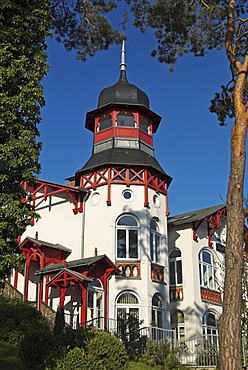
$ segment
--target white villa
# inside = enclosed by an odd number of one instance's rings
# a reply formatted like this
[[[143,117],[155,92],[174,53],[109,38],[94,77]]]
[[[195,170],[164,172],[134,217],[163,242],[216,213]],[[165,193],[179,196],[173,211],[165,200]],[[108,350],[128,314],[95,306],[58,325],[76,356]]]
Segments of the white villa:
[[[128,82],[126,75],[125,52],[123,44],[119,80],[113,85],[100,91],[97,107],[86,114],[85,127],[93,133],[92,155],[82,168],[77,170],[65,185],[40,180],[32,187],[28,184],[23,185],[31,197],[30,206],[42,217],[31,224],[20,238],[20,247],[26,259],[24,275],[14,270],[9,282],[26,300],[36,302],[39,311],[48,306],[56,312],[58,305],[64,307],[67,323],[73,327],[90,325],[115,330],[123,317],[135,317],[142,321],[141,326],[155,333],[161,337],[169,337],[174,331],[177,340],[184,341],[206,335],[216,338],[218,318],[221,312],[223,281],[223,261],[225,250],[225,219],[226,209],[225,204],[170,217],[168,207],[168,190],[172,179],[160,165],[154,154],[153,139],[161,120],[160,116],[151,110],[148,96],[136,86]]]

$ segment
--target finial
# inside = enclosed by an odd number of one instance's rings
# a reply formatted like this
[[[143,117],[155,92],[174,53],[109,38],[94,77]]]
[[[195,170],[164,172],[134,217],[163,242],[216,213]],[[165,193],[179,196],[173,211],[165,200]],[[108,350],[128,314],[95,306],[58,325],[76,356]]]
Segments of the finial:
[[[120,76],[119,81],[125,81],[127,82],[126,74],[126,70],[125,53],[126,55],[125,48],[125,39],[123,39],[122,42],[121,56],[120,71]],[[125,34],[126,26],[127,21],[128,23],[128,14],[125,7],[123,15],[123,22],[119,23],[122,25],[123,36]]]

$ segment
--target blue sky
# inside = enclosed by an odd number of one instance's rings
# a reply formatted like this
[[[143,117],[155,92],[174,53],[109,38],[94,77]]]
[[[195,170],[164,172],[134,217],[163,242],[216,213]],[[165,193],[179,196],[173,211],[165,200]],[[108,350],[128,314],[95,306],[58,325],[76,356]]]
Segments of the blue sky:
[[[169,191],[169,208],[172,215],[219,204],[226,198],[229,169],[230,148],[229,144],[231,125],[220,127],[215,116],[208,111],[210,100],[221,84],[225,84],[230,78],[227,60],[223,51],[213,52],[202,59],[191,56],[181,58],[175,71],[171,74],[165,65],[160,64],[149,55],[155,44],[153,34],[141,35],[138,31],[128,26],[126,48],[127,76],[129,82],[134,84],[146,92],[150,100],[150,108],[162,117],[159,129],[154,137],[155,156],[163,168],[173,179]],[[50,70],[43,83],[46,102],[46,106],[42,109],[42,122],[39,127],[43,144],[40,160],[42,167],[40,178],[64,184],[66,178],[74,175],[75,171],[82,167],[91,155],[92,145],[92,133],[84,128],[86,112],[96,108],[99,92],[104,88],[118,81],[121,45],[113,45],[108,51],[100,52],[86,62],[77,61],[75,52],[66,52],[63,47],[52,39],[48,39],[48,59]]]

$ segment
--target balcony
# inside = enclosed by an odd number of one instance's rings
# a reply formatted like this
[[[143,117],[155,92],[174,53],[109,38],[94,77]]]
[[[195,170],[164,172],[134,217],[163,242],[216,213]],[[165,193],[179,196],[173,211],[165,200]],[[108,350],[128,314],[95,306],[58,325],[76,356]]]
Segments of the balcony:
[[[183,295],[183,287],[170,287],[170,301],[183,301],[184,296]]]
[[[221,293],[216,291],[208,290],[210,289],[201,288],[201,300],[207,302],[209,302],[221,305],[222,303]]]
[[[140,263],[122,263],[117,262],[116,265],[119,269],[121,272],[119,276],[119,277],[128,278],[140,278]]]
[[[163,282],[164,284],[164,267],[153,263],[151,265],[151,276],[152,280],[158,282]]]

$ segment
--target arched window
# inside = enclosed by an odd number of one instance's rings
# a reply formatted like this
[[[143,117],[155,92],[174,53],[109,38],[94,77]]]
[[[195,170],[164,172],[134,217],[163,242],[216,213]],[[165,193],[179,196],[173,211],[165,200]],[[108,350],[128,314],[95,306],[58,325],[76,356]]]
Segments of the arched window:
[[[148,118],[143,117],[145,116],[140,116],[139,125],[140,129],[145,132],[148,133],[149,133],[149,123],[147,119]]]
[[[182,262],[181,251],[178,249],[174,249],[174,250],[170,252],[169,259],[169,264],[170,282],[170,286],[172,286],[181,285],[183,282],[182,271]]]
[[[129,112],[120,112],[117,116],[117,126],[131,127],[135,127],[135,122],[133,114]]]
[[[138,231],[139,227],[136,218],[130,215],[123,215],[117,219],[116,226],[117,251],[117,259],[135,259],[139,258],[138,243]]]
[[[129,292],[122,292],[117,298],[116,304],[117,314],[117,326],[118,332],[121,337],[125,336],[125,339],[133,340],[132,336],[137,336],[137,330],[139,326],[139,300],[135,293]]]
[[[214,265],[213,257],[211,252],[205,249],[203,249],[199,254],[199,270],[200,284],[201,286],[206,288],[215,290],[218,288],[217,283],[216,276],[217,270],[215,266]]]
[[[159,229],[156,221],[153,217],[150,222],[150,251],[151,261],[153,262],[157,262],[159,261],[160,243],[160,238]]]
[[[101,282],[98,280],[94,281],[92,281],[88,286],[88,294],[87,315],[87,321],[91,321],[88,323],[95,327],[102,328],[103,328],[103,315],[104,317],[103,310],[103,291]]]
[[[218,330],[218,318],[216,312],[209,310],[207,311],[206,311],[203,317],[203,334],[208,342],[212,344],[217,344]]]
[[[184,315],[182,311],[178,310],[175,310],[171,315],[171,328],[176,331],[175,332],[176,336],[176,340],[181,342],[185,340],[185,326]]]
[[[107,115],[103,115],[100,119],[98,125],[98,130],[101,131],[112,126],[112,122],[111,115],[109,114],[105,114]]]
[[[159,294],[157,293],[155,293],[152,299],[152,325],[154,325],[156,327],[162,328],[163,326],[163,307],[162,300]]]

